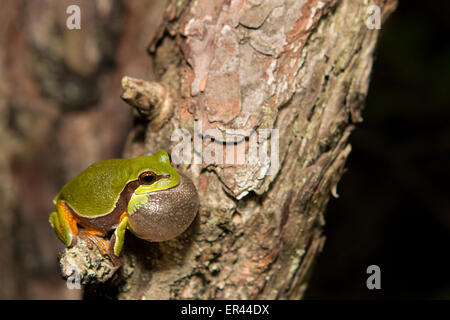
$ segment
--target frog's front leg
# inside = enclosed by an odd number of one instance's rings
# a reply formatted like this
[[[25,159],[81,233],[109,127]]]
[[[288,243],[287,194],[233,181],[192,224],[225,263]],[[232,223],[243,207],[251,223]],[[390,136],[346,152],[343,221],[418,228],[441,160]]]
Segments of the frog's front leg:
[[[126,230],[128,225],[128,214],[127,212],[123,212],[123,213],[120,217],[119,223],[116,229],[115,230],[110,242],[110,250],[111,254],[117,257],[119,257],[121,251],[124,243],[125,233]]]
[[[49,221],[52,227],[55,231],[59,239],[67,246],[73,246],[76,242],[76,238],[78,234],[78,230],[77,223],[75,219],[68,209],[64,201],[59,201],[56,206],[56,211],[51,214],[49,218]]]

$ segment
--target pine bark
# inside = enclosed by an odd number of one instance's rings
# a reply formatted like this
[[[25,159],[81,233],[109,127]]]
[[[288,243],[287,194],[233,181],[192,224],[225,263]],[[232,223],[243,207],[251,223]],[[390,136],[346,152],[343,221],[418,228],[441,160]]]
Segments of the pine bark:
[[[331,196],[337,196],[337,184],[345,170],[345,162],[351,149],[348,139],[357,122],[362,122],[361,112],[368,89],[374,52],[379,30],[366,27],[369,1],[294,1],[282,0],[252,1],[170,1],[148,49],[155,69],[154,80],[170,91],[173,110],[156,121],[138,121],[130,134],[125,157],[162,150],[172,151],[177,142],[170,139],[175,129],[184,128],[194,137],[194,120],[201,121],[203,130],[218,129],[220,133],[232,129],[279,129],[279,167],[269,174],[264,174],[267,164],[260,162],[255,165],[186,164],[178,168],[195,182],[200,196],[201,206],[195,222],[182,236],[170,241],[159,243],[147,243],[128,234],[124,254],[124,266],[113,280],[105,285],[86,288],[86,297],[102,295],[122,299],[302,299],[315,262],[325,243],[323,232],[325,208]],[[373,1],[381,8],[382,21],[395,9],[396,1]]]

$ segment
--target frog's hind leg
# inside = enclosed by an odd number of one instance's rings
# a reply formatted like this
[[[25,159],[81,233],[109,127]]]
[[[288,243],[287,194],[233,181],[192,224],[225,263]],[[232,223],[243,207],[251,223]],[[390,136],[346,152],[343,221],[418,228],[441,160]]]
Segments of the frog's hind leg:
[[[59,201],[56,207],[56,212],[53,212],[50,216],[49,221],[51,225],[55,231],[59,239],[67,246],[73,246],[76,242],[76,238],[78,234],[78,230],[77,223],[72,214],[71,214],[63,201]]]
[[[105,236],[105,232],[97,230],[81,224],[82,229],[78,230],[78,223],[77,219],[70,211],[64,201],[59,201],[56,206],[56,212],[53,212],[50,216],[49,221],[56,233],[59,239],[67,246],[74,246],[78,237],[84,238],[88,244],[95,245],[100,250],[101,254],[111,256],[111,257],[116,268],[120,267],[121,263],[120,259],[111,254],[110,244],[103,238]]]

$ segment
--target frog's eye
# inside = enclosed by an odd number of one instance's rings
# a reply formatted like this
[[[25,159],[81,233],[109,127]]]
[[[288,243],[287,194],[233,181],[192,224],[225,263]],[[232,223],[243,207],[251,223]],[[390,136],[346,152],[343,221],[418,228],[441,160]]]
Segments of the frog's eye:
[[[148,172],[144,172],[139,175],[139,183],[142,185],[150,185],[157,181],[158,180],[158,176],[154,173],[150,171],[146,171]]]

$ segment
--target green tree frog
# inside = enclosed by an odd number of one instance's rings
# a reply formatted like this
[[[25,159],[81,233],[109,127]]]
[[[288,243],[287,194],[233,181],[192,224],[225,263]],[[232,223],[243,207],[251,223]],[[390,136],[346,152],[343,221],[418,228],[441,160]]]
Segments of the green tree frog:
[[[163,241],[171,239],[185,231],[195,218],[198,209],[199,201],[196,188],[189,178],[179,173],[171,166],[169,156],[163,149],[152,156],[143,156],[132,159],[113,159],[96,162],[66,184],[55,197],[53,201],[57,210],[51,214],[49,220],[59,239],[67,246],[72,246],[76,243],[77,237],[83,237],[98,246],[102,253],[118,258],[123,246],[125,233],[127,229],[140,238],[149,241]],[[112,229],[113,233],[109,242],[104,239]]]

